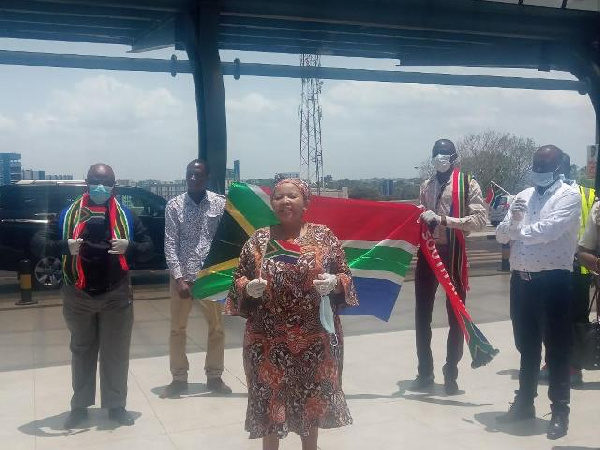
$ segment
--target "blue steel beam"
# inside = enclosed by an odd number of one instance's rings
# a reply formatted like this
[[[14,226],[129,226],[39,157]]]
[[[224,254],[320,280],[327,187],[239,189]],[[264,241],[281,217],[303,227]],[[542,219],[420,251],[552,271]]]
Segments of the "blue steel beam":
[[[321,67],[317,68],[282,65],[229,62],[222,62],[221,67],[224,75],[243,76],[277,77],[282,78],[317,78],[335,80],[343,80],[444,85],[546,90],[557,90],[576,91],[580,93],[588,93],[588,84],[581,81],[538,78],[513,77],[486,75],[464,75],[412,72]],[[0,51],[0,65],[42,66],[87,69],[176,73],[193,73],[188,60],[167,60],[144,58],[111,57],[80,55],[55,54],[13,51]]]

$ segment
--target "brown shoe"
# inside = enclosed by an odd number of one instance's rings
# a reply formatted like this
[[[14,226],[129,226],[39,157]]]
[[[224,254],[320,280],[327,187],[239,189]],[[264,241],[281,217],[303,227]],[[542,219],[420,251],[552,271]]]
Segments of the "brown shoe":
[[[166,398],[175,398],[188,389],[188,382],[181,380],[173,380],[170,384],[166,386],[162,393],[158,396],[163,399]]]
[[[207,380],[207,390],[219,394],[228,395],[232,393],[232,389],[224,383],[221,377],[211,378]]]

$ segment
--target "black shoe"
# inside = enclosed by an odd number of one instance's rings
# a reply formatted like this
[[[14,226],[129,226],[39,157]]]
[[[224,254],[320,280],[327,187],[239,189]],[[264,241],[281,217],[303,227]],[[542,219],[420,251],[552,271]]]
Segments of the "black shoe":
[[[134,420],[130,413],[123,407],[113,408],[109,409],[108,416],[110,419],[115,421],[124,426],[130,426],[134,425]]]
[[[434,386],[434,376],[432,375],[427,376],[417,375],[417,376],[410,386],[409,390],[414,391],[427,391],[431,390]]]
[[[568,430],[569,421],[569,417],[567,412],[553,412],[549,426],[547,432],[547,438],[551,440],[555,440],[560,438],[566,435]]]
[[[78,408],[71,410],[64,424],[64,429],[70,429],[75,428],[82,422],[88,418],[88,412],[87,408]]]
[[[231,388],[224,383],[221,377],[215,378],[209,378],[207,381],[207,390],[216,393],[220,394],[227,395],[231,394],[232,392]]]
[[[450,396],[457,395],[459,392],[459,388],[456,380],[454,380],[446,379],[444,382],[444,386],[445,394]]]
[[[531,403],[526,403],[516,399],[511,405],[508,412],[504,414],[500,415],[495,418],[498,423],[511,423],[535,418],[535,406]]]
[[[182,393],[187,391],[188,387],[188,382],[183,380],[173,380],[170,384],[166,386],[162,393],[158,397],[162,399],[167,398],[173,398],[177,397]]]

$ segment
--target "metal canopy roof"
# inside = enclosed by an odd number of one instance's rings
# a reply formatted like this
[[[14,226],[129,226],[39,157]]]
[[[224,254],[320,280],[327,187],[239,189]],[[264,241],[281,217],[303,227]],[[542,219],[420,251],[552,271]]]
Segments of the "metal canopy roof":
[[[339,0],[225,0],[217,1],[161,0],[0,0],[0,37],[122,44],[131,46],[134,52],[179,44],[176,29],[177,15],[190,11],[197,5],[218,7],[220,12],[219,45],[221,49],[332,55],[399,59],[403,65],[433,65],[515,67],[568,70],[573,68],[573,48],[593,48],[600,53],[600,0]],[[555,7],[532,6],[542,4]]]

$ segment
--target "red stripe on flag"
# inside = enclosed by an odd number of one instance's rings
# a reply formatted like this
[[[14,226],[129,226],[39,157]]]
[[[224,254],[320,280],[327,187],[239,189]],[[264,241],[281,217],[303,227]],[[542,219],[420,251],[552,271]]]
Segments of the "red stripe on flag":
[[[404,240],[415,245],[419,243],[419,235],[420,225],[417,221],[421,211],[416,205],[401,203],[379,202],[366,200],[344,199],[314,196],[305,215],[305,221],[327,225],[340,240],[356,240],[379,241],[387,239],[396,240]]]

